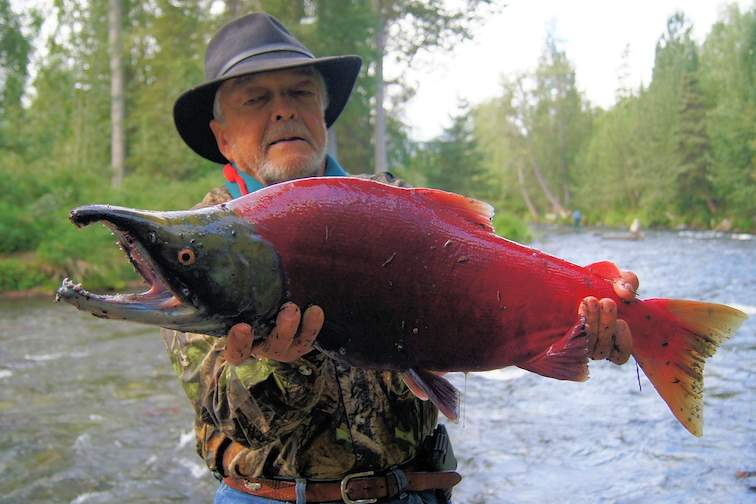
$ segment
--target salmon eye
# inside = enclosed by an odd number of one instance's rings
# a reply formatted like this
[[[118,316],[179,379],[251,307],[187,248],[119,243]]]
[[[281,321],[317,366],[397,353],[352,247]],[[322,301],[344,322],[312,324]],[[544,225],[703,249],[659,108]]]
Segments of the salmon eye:
[[[190,265],[194,263],[196,258],[194,251],[188,248],[180,250],[178,254],[178,259],[181,264],[186,266]]]

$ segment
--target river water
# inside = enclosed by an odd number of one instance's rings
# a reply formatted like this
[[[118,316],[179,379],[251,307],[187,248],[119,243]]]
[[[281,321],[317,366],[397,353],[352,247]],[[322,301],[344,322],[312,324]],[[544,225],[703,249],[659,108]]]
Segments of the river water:
[[[538,248],[582,265],[606,259],[637,273],[641,280],[641,297],[687,298],[727,304],[747,312],[752,318],[706,365],[704,438],[695,438],[679,425],[643,374],[639,376],[633,361],[622,367],[602,362],[591,364],[591,378],[586,384],[564,383],[514,369],[450,377],[463,393],[463,421],[449,428],[464,479],[455,491],[455,504],[567,502],[587,503],[756,503],[756,450],[756,238],[749,235],[684,232],[650,232],[644,241],[609,240],[593,229],[574,233],[564,228],[538,228]],[[154,328],[94,318],[48,299],[0,301],[0,503],[211,503],[217,485],[194,452],[191,409],[171,369],[160,336]]]

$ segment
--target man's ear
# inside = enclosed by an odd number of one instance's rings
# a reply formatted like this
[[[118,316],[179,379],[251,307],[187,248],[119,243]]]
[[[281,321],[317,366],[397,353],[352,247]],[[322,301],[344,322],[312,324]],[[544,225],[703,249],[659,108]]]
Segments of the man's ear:
[[[228,134],[227,126],[223,125],[220,121],[214,119],[210,121],[209,125],[216,139],[217,144],[220,151],[230,162],[234,160],[230,157],[232,152],[229,132]]]

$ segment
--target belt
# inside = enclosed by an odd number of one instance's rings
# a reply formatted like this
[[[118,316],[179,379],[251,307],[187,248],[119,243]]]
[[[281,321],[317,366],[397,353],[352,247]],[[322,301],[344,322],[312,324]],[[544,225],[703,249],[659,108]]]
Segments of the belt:
[[[391,471],[379,474],[372,471],[349,474],[341,480],[306,480],[305,497],[308,503],[330,502],[342,500],[348,504],[366,504],[375,503],[380,499],[394,497],[400,494],[400,484],[395,473]],[[228,486],[245,493],[277,500],[295,502],[296,498],[296,481],[260,478],[243,478],[230,476],[222,479]],[[406,482],[404,491],[417,492],[434,489],[450,489],[461,481],[461,476],[455,471],[426,472],[398,472],[402,473]]]

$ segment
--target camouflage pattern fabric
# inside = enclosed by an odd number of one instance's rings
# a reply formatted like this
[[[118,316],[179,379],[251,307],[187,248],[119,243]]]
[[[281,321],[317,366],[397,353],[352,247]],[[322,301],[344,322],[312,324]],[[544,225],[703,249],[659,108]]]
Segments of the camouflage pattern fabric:
[[[226,339],[162,329],[163,338],[175,371],[196,412],[195,427],[198,453],[206,462],[209,469],[224,476],[259,477],[304,477],[314,479],[340,478],[355,471],[386,469],[412,459],[427,436],[431,435],[439,413],[432,403],[417,400],[398,374],[362,370],[330,359],[316,350],[291,363],[250,359],[240,367],[229,364],[224,359]],[[217,204],[232,199],[226,188],[217,188],[210,192],[198,207]],[[406,185],[389,174],[380,174],[368,178],[396,185]]]

